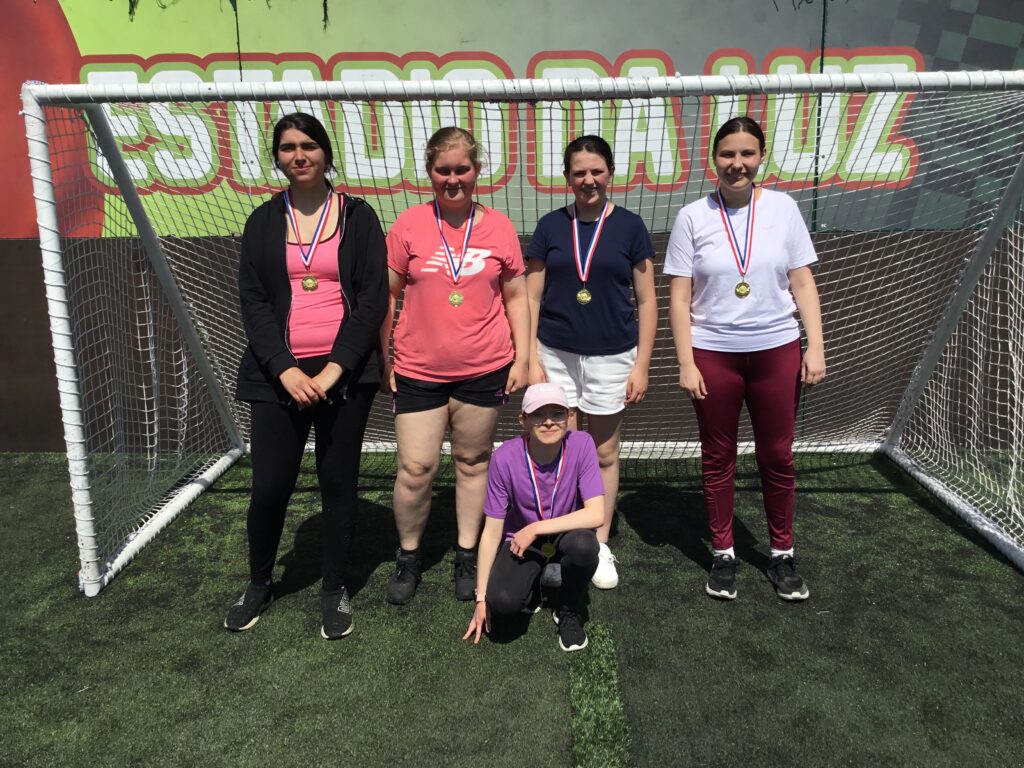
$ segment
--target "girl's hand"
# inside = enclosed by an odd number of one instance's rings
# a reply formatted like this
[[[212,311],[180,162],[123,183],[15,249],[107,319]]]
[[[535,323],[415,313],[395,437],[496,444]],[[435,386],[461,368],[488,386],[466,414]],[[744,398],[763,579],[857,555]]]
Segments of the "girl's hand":
[[[395,380],[394,367],[394,362],[391,358],[385,357],[384,362],[383,369],[381,373],[381,388],[386,391],[392,393],[396,393],[397,389]]]
[[[321,389],[326,393],[339,382],[344,372],[343,368],[340,364],[332,362],[328,362],[320,373],[313,377],[313,380],[320,385]]]
[[[279,379],[286,391],[299,408],[307,407],[326,399],[326,393],[318,382],[301,371],[296,365],[287,369],[280,374]]]
[[[531,385],[539,383],[544,383],[547,381],[546,374],[541,364],[537,361],[531,360],[529,365],[528,384]]]
[[[707,395],[707,391],[701,374],[696,366],[680,367],[679,385],[682,389],[688,392],[693,400],[703,400]]]
[[[505,393],[509,395],[526,386],[528,381],[529,365],[525,362],[516,362],[514,361],[508,375],[507,383],[505,389]]]
[[[476,603],[473,615],[469,623],[468,628],[462,639],[466,640],[475,634],[474,640],[474,644],[479,644],[481,636],[483,632],[490,633],[490,610],[485,600],[481,600]]]
[[[801,364],[801,382],[809,386],[812,386],[822,381],[825,376],[826,369],[824,356],[823,352],[819,349],[808,347],[803,356]]]
[[[648,388],[649,377],[648,372],[635,366],[628,377],[626,391],[626,404],[640,403],[644,398]]]
[[[533,543],[537,537],[533,530],[533,524],[526,526],[515,533],[510,542],[510,549],[512,554],[521,559],[524,557],[526,551]]]

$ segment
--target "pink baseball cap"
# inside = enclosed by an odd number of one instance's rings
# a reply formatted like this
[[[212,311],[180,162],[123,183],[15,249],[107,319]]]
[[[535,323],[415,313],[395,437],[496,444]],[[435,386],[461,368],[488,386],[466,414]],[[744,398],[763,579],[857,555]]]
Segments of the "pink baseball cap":
[[[540,383],[529,386],[526,390],[523,399],[522,413],[529,414],[546,405],[557,405],[569,409],[565,392],[560,385],[553,383]]]

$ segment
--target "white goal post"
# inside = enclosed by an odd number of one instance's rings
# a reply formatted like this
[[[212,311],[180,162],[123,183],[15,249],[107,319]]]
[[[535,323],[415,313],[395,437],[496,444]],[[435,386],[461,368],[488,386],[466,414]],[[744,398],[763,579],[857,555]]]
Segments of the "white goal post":
[[[598,132],[610,141],[617,157],[610,197],[643,217],[655,240],[658,270],[677,210],[713,189],[709,141],[721,121],[747,113],[764,123],[769,138],[763,180],[797,199],[816,244],[830,378],[803,397],[796,449],[817,452],[882,451],[964,517],[1024,570],[1024,265],[1024,72],[834,72],[820,74],[467,81],[25,84],[23,102],[80,555],[82,589],[93,596],[170,520],[246,451],[247,409],[232,400],[235,370],[244,345],[237,303],[238,237],[249,211],[285,182],[270,162],[268,134],[280,115],[301,109],[320,117],[334,141],[338,187],[368,199],[386,227],[406,207],[429,198],[421,151],[434,129],[453,123],[472,129],[486,151],[478,198],[510,215],[525,243],[540,216],[569,200],[561,175],[561,148],[575,135]],[[623,436],[627,471],[656,479],[692,471],[698,450],[692,408],[679,393],[666,309],[667,281],[658,275],[659,331],[647,400],[630,411]],[[389,409],[380,397],[368,426],[366,467],[390,472],[393,438]],[[516,428],[506,413],[499,438]]]

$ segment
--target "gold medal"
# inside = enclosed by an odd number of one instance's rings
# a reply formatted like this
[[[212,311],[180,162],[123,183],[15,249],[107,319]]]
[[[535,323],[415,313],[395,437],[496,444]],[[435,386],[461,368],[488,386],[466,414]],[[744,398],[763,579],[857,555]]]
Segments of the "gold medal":
[[[456,264],[453,252],[449,246],[443,232],[441,210],[436,199],[433,203],[438,230],[447,261],[449,273],[456,287],[467,255],[474,222],[475,210],[475,203],[470,209],[470,213],[466,221],[466,230],[458,264]],[[464,295],[456,288],[449,293],[448,300],[449,304],[454,307],[460,307],[464,302]]]
[[[552,557],[556,554],[556,548],[553,542],[547,540],[540,548],[541,553],[546,559],[550,559]]]
[[[577,292],[576,297],[577,302],[581,305],[586,305],[590,303],[593,297],[591,293],[588,289],[584,287]]]
[[[719,212],[730,248],[732,252],[741,280],[735,285],[734,292],[737,297],[742,300],[748,297],[752,290],[750,284],[746,282],[745,277],[749,269],[754,236],[754,226],[756,199],[755,188],[752,184],[748,202],[745,239],[741,245],[732,226],[732,222],[726,215],[726,204],[720,189],[716,192],[718,203]]]
[[[318,223],[307,250],[303,245],[300,228],[295,216],[290,200],[290,194],[288,190],[283,191],[287,215],[294,233],[298,242],[298,249],[303,265],[307,271],[300,281],[303,290],[309,292],[316,291],[318,287],[318,279],[309,272],[314,256],[320,244],[320,238],[326,226],[334,196],[333,190],[329,188],[327,198],[323,204]]]

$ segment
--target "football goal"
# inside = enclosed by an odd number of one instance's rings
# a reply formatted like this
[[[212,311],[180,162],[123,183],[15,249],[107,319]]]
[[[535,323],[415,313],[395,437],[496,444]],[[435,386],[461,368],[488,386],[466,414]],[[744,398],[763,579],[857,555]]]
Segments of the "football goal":
[[[677,211],[715,188],[709,141],[719,123],[745,113],[764,124],[769,143],[760,182],[788,193],[799,203],[820,256],[816,274],[822,299],[829,378],[802,398],[796,450],[823,452],[883,451],[1024,568],[1024,130],[1024,72],[915,73],[902,71],[830,72],[820,74],[467,81],[209,82],[130,82],[110,74],[83,85],[25,85],[24,108],[84,590],[93,596],[185,506],[246,452],[247,408],[232,399],[235,373],[244,345],[236,287],[239,237],[249,211],[286,184],[270,158],[270,133],[279,116],[301,110],[320,118],[334,141],[336,187],[369,201],[386,227],[407,207],[430,198],[422,151],[433,130],[452,123],[471,130],[486,150],[477,199],[510,215],[525,243],[540,216],[570,200],[562,175],[561,150],[573,137],[591,132],[609,139],[617,160],[610,198],[643,217],[658,249],[657,273]],[[667,281],[659,276],[660,323],[648,398],[626,418],[623,452],[631,472],[670,477],[699,453],[691,404],[680,392],[667,315]],[[367,468],[392,466],[393,437],[389,403],[379,397],[367,432]],[[516,429],[510,405],[498,438]]]

